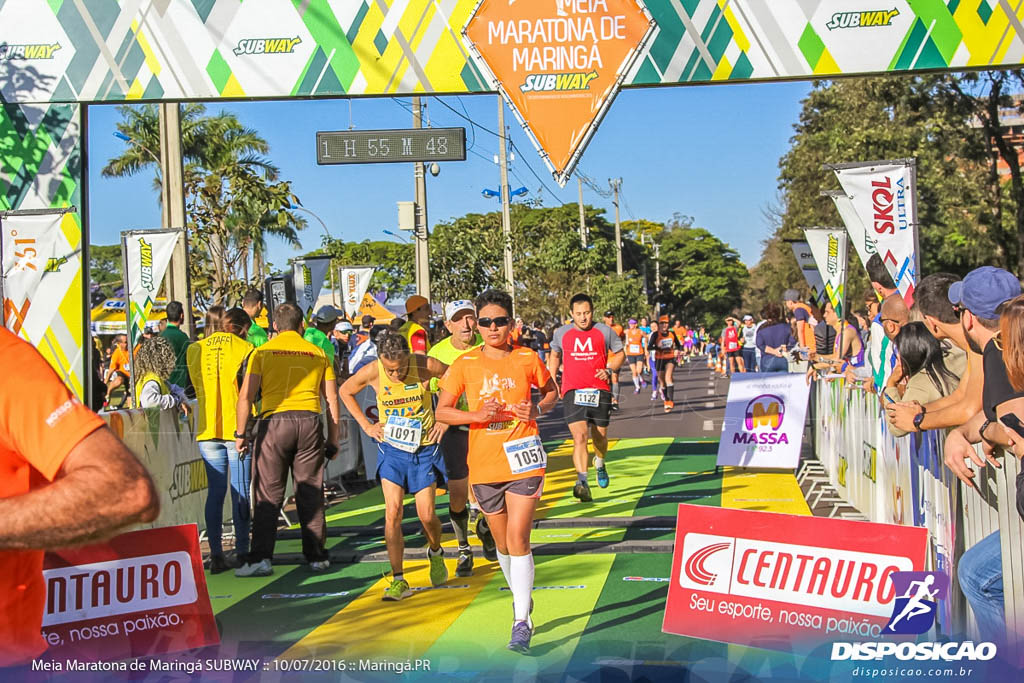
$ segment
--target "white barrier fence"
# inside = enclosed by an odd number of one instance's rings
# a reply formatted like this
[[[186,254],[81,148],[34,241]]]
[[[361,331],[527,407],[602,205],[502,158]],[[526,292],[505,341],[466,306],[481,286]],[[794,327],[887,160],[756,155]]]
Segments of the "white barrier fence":
[[[948,635],[965,634],[977,638],[976,625],[956,580],[957,563],[963,551],[997,530],[1001,531],[1004,596],[1008,636],[1017,649],[1017,661],[1024,638],[1024,526],[1015,506],[1016,479],[1021,463],[1011,454],[1002,458],[1003,468],[986,467],[976,475],[978,491],[962,484],[943,463],[944,431],[929,431],[896,438],[889,431],[878,396],[849,388],[841,381],[815,382],[813,424],[814,448],[834,486],[843,497],[872,521],[926,527],[929,533],[928,569],[949,573],[954,589],[950,600],[939,606],[938,631]]]
[[[104,420],[142,462],[153,478],[160,496],[160,515],[153,523],[144,526],[161,527],[187,523],[197,523],[201,532],[205,530],[205,518],[204,511],[208,485],[205,467],[195,439],[196,417],[193,409],[187,419],[182,419],[179,410],[136,409],[101,413]],[[341,447],[338,456],[326,464],[325,481],[335,480],[359,466],[360,458],[359,427],[350,417],[344,416],[339,426]],[[227,529],[232,518],[230,491],[225,497],[223,518]],[[291,495],[292,483],[289,478],[286,497]]]

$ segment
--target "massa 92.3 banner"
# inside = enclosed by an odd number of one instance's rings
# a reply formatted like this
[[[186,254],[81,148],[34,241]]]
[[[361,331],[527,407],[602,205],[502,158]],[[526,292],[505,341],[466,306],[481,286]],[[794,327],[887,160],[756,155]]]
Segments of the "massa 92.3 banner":
[[[795,469],[799,462],[809,390],[804,374],[776,373],[735,375],[730,383],[723,427],[717,458],[717,466],[733,466]]]

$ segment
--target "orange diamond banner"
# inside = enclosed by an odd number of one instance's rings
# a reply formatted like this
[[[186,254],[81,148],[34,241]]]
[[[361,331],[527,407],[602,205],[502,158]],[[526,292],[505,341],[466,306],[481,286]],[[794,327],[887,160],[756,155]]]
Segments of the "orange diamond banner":
[[[463,32],[470,46],[484,65],[534,142],[558,183],[564,185],[588,142],[610,105],[635,57],[655,24],[639,0],[481,0]]]

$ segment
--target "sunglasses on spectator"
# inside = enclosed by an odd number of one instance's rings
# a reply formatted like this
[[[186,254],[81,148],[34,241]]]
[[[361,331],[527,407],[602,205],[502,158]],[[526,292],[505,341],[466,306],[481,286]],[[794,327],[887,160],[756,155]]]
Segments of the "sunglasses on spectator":
[[[491,328],[492,326],[501,327],[505,327],[509,325],[511,321],[510,316],[499,316],[501,317],[489,318],[479,318],[477,322],[479,327],[485,328]]]

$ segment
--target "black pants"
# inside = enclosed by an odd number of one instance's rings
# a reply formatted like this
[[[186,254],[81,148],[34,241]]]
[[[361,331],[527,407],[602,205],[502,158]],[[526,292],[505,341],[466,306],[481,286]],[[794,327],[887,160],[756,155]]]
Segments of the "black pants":
[[[324,438],[319,414],[306,411],[286,411],[258,420],[254,448],[254,506],[251,550],[248,561],[253,563],[273,558],[279,512],[283,503],[289,469],[294,481],[296,505],[301,529],[303,554],[308,562],[326,560],[326,525],[324,509],[323,480],[325,459]]]

